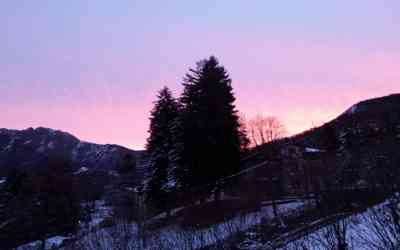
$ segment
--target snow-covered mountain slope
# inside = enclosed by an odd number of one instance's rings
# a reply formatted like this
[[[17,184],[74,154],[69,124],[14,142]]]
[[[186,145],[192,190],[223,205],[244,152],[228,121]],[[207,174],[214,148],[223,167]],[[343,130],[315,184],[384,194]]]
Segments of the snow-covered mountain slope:
[[[115,170],[123,158],[129,155],[135,158],[141,155],[141,151],[135,151],[116,145],[102,145],[82,141],[70,134],[62,131],[39,127],[38,129],[30,128],[23,130],[18,130],[0,129],[0,176],[5,174],[10,168],[33,169],[40,167],[47,158],[54,156],[61,157],[70,161],[72,166],[73,172],[83,168],[89,171],[98,170],[105,170],[103,171]]]

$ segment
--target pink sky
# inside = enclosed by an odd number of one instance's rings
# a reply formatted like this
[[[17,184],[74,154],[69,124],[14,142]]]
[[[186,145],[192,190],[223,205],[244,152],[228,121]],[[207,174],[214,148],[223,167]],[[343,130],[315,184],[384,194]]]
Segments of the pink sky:
[[[181,80],[189,67],[193,67],[198,60],[214,55],[225,65],[232,78],[237,100],[237,108],[249,118],[258,113],[278,116],[284,123],[291,135],[330,120],[361,100],[400,92],[400,34],[398,30],[399,16],[395,11],[400,5],[397,1],[385,1],[385,5],[372,1],[338,1],[327,6],[318,1],[308,0],[297,1],[289,10],[286,4],[256,1],[251,5],[227,1],[203,5],[181,1],[171,1],[162,4],[154,2],[124,1],[118,6],[108,1],[73,1],[66,3],[44,1],[39,4],[21,3],[7,0],[0,13],[0,30],[5,39],[0,45],[0,107],[1,127],[20,129],[43,126],[67,131],[86,141],[119,144],[136,149],[143,148],[147,135],[149,113],[157,91],[165,85],[169,86],[178,97],[181,91]]]

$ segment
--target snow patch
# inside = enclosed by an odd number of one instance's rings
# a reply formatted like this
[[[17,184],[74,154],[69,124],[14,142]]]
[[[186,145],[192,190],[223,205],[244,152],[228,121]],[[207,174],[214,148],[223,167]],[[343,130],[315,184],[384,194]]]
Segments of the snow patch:
[[[55,148],[55,143],[52,141],[48,143],[47,146],[48,148],[53,149]]]
[[[12,146],[13,145],[6,145],[8,146],[4,147],[3,151],[5,151],[6,152],[11,150]]]
[[[346,218],[342,219],[344,225],[346,225],[346,235],[348,242],[352,247],[352,249],[368,249],[364,246],[370,245],[372,241],[374,244],[374,249],[387,249],[382,242],[390,238],[394,243],[396,240],[391,233],[394,227],[392,220],[387,220],[384,208],[390,205],[390,199],[388,199],[383,202],[367,209],[367,210],[359,214],[354,214]],[[300,245],[306,249],[326,249],[331,243],[332,238],[329,237],[328,230],[332,230],[332,224],[329,224],[300,238],[290,242],[281,248],[277,248],[280,250],[291,249],[298,249]],[[324,219],[320,219],[309,224],[310,225],[316,225]]]
[[[244,232],[248,230],[253,226],[261,223],[264,218],[271,218],[273,208],[270,206],[264,208],[260,211],[244,214],[239,214],[231,219],[211,226],[207,228],[201,229],[185,230],[177,225],[170,225],[159,229],[152,232],[146,240],[148,249],[202,249],[222,241],[239,232]],[[108,228],[104,228],[97,231],[95,233],[91,232],[80,239],[80,243],[90,246],[100,243],[102,249],[114,249],[119,240],[119,235],[123,236],[123,232],[129,232],[130,237],[127,243],[129,249],[135,249],[140,248],[140,240],[138,240],[138,229],[137,224],[117,224]],[[282,204],[277,206],[281,215],[293,209],[295,209],[305,205],[301,202],[296,202],[293,204]],[[94,218],[93,222],[98,222],[100,218],[104,218],[104,216]],[[100,207],[104,205],[102,202],[97,203]],[[165,215],[164,212],[160,217]],[[97,241],[101,238],[101,242]]]
[[[354,105],[348,109],[345,113],[350,115],[356,113],[358,108],[357,105]]]
[[[74,171],[74,175],[78,175],[82,173],[87,172],[89,169],[86,167],[83,167],[79,168],[75,173]]]
[[[112,170],[109,170],[108,173],[109,176],[118,177],[121,175],[116,171]]]
[[[68,237],[60,236],[56,236],[46,239],[45,244],[45,250],[49,250],[53,249],[58,248],[62,245],[65,240],[69,239]],[[39,249],[39,248],[41,245],[41,241],[34,241],[20,246],[15,249],[18,250],[30,250]]]
[[[96,227],[107,218],[111,217],[112,213],[112,208],[106,205],[105,201],[103,200],[96,200],[94,206],[95,206],[94,211],[91,215],[91,219],[89,223],[89,227],[92,228]]]
[[[305,152],[310,153],[315,153],[322,152],[322,150],[314,148],[306,147],[305,150]]]
[[[39,153],[44,153],[45,152],[45,148],[42,144],[42,146],[38,147],[36,151]]]
[[[67,239],[69,238],[61,236],[56,236],[51,238],[50,238],[46,240],[46,244],[48,245],[49,249],[52,249],[54,247],[58,247]]]

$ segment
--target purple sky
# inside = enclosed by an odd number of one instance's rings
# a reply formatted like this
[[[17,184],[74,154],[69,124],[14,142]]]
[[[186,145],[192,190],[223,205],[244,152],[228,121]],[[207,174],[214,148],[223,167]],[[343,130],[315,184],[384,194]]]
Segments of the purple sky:
[[[341,0],[326,2],[314,0],[284,1],[147,1],[125,0],[118,1],[92,0],[50,1],[4,0],[0,4],[0,127],[21,129],[29,127],[44,126],[69,131],[84,140],[102,143],[115,143],[138,149],[142,148],[147,137],[148,117],[157,90],[166,84],[178,95],[181,90],[181,80],[188,68],[194,66],[196,61],[212,55],[217,56],[230,72],[237,99],[237,108],[249,117],[259,113],[277,115],[286,125],[290,133],[295,133],[333,118],[354,103],[367,98],[400,92],[400,62],[399,1]]]

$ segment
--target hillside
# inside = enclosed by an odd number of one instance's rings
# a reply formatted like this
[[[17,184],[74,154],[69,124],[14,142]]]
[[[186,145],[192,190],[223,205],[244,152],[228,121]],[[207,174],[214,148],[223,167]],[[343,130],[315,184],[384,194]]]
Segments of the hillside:
[[[257,162],[262,162],[277,157],[276,152],[277,144],[281,149],[290,146],[296,147],[305,154],[306,148],[315,148],[331,154],[332,157],[343,151],[348,151],[368,155],[366,151],[374,151],[372,153],[377,154],[381,151],[382,154],[388,154],[388,157],[396,157],[395,149],[400,137],[400,93],[391,95],[362,101],[350,107],[344,112],[336,118],[322,125],[291,137],[282,139],[276,142],[263,145],[253,150],[244,162],[244,166],[250,166]],[[358,152],[362,149],[366,149],[362,152]]]
[[[78,217],[80,221],[91,221],[91,215],[94,211],[94,201],[105,196],[111,197],[113,203],[124,202],[123,189],[128,188],[132,189],[141,184],[146,174],[144,151],[135,151],[116,145],[101,145],[82,141],[70,134],[62,131],[39,127],[35,129],[17,130],[0,129],[0,249],[12,247],[47,234],[51,235],[57,232],[70,232],[74,229],[69,222]]]
[[[307,234],[323,227],[328,231],[338,225],[346,225],[341,218],[361,212],[382,202],[386,199],[391,199],[394,207],[398,207],[399,200],[391,198],[394,192],[398,192],[398,184],[400,180],[400,154],[398,150],[400,146],[400,94],[395,94],[387,96],[362,101],[350,107],[336,118],[319,127],[310,130],[298,135],[260,146],[251,151],[248,157],[243,160],[243,167],[247,170],[244,175],[230,183],[242,183],[237,189],[243,192],[242,199],[250,197],[263,203],[262,199],[282,199],[295,198],[309,201],[308,208],[300,213],[291,215],[287,218],[281,215],[277,217],[286,226],[282,228],[273,225],[274,218],[269,223],[263,222],[243,234],[239,234],[231,239],[234,243],[243,247],[239,249],[268,249],[268,244],[276,243],[279,245],[290,240],[290,230],[296,235]],[[393,223],[398,223],[398,210],[389,210],[388,215],[395,217]],[[382,218],[373,217],[369,223],[373,225],[381,223]],[[258,247],[244,246],[253,240],[255,236]],[[382,211],[376,211],[376,216],[385,217]],[[330,235],[332,243],[336,245],[334,236]],[[300,245],[288,249],[300,249]],[[319,249],[312,245],[309,249]],[[385,239],[379,244],[385,244]],[[392,211],[397,211],[393,216]]]
[[[328,146],[323,144],[324,140],[318,140],[328,132],[337,137],[343,136],[343,133],[352,131],[352,133],[365,137],[370,136],[375,133],[377,134],[388,133],[400,133],[400,94],[393,94],[387,96],[365,100],[358,103],[352,106],[336,118],[320,127],[312,129],[294,137],[291,139],[304,144],[313,144],[327,147]]]
[[[69,160],[73,171],[85,170],[90,171],[103,171],[116,170],[121,162],[122,158],[128,155],[134,158],[139,158],[143,152],[128,149],[121,146],[108,144],[104,145],[96,144],[82,141],[70,134],[62,131],[39,127],[38,129],[30,128],[23,130],[18,130],[0,129],[0,176],[4,175],[12,168],[34,171],[41,167],[44,162],[50,157],[61,157],[64,159]]]
[[[128,220],[135,232],[136,228],[135,220],[147,220],[148,245],[165,245],[165,250],[180,244],[177,240],[159,242],[160,235],[166,238],[177,237],[209,237],[202,243],[189,238],[183,240],[193,248],[222,249],[219,244],[231,247],[246,245],[255,234],[258,238],[257,244],[265,245],[276,242],[280,245],[287,241],[289,235],[296,239],[320,229],[354,213],[358,213],[385,200],[392,195],[400,176],[400,155],[398,151],[400,144],[400,94],[363,101],[356,104],[328,123],[298,135],[261,146],[252,150],[246,158],[242,160],[242,169],[239,173],[225,178],[217,184],[222,194],[217,197],[212,189],[206,186],[178,193],[175,203],[171,203],[171,214],[149,207],[144,212],[146,201],[135,195],[131,175],[120,176],[123,178],[112,178],[111,184],[96,199],[104,199],[115,213],[106,220],[111,223],[102,225],[105,229],[98,232],[118,230],[121,217]],[[24,137],[21,131],[6,131],[10,139],[1,139],[2,150],[24,154],[11,148],[19,149],[31,143],[27,138],[35,138],[34,150],[28,150],[30,157],[24,158],[21,168],[34,166],[31,159],[40,159],[40,155],[48,155],[54,152],[65,152],[73,162],[75,174],[80,172],[84,166],[92,170],[104,169],[109,171],[118,168],[118,160],[113,162],[116,152],[122,153],[126,149],[111,145],[99,145],[85,143],[66,133],[39,128],[30,132],[30,136]],[[103,235],[105,249],[116,248],[119,241],[124,242],[127,238],[134,247],[139,242],[136,237],[141,237],[131,232],[125,233],[116,231],[121,238],[115,241]],[[88,186],[81,189],[100,188],[106,185],[95,186],[99,181],[98,175],[89,175],[91,181],[84,181]],[[98,240],[88,232],[85,238],[80,239],[83,249],[91,242]],[[133,210],[137,212],[139,217],[129,217]],[[96,164],[95,158],[108,163]],[[136,180],[142,180],[142,174]],[[57,145],[55,141],[64,143]]]

